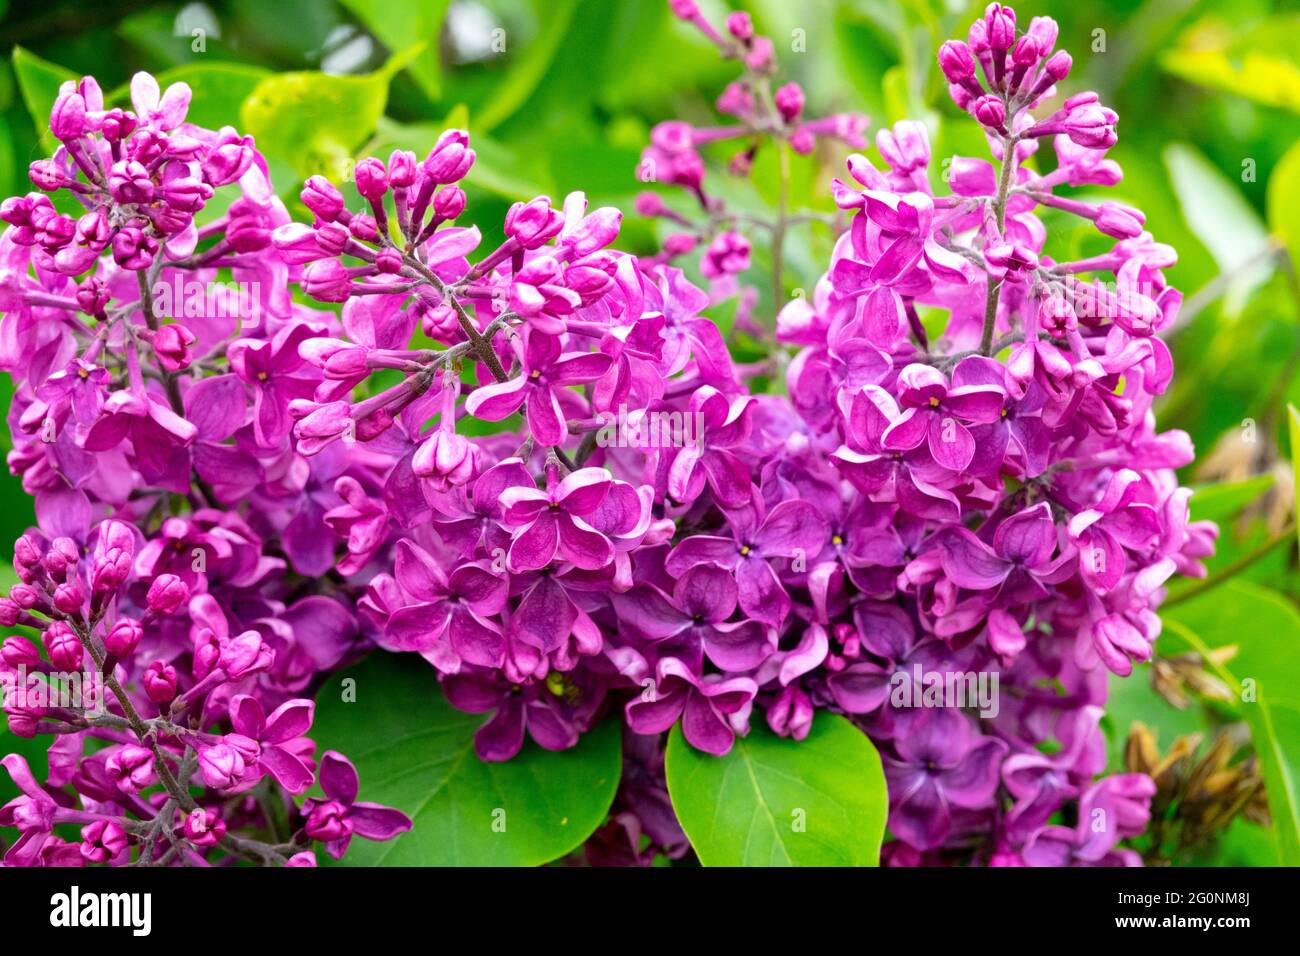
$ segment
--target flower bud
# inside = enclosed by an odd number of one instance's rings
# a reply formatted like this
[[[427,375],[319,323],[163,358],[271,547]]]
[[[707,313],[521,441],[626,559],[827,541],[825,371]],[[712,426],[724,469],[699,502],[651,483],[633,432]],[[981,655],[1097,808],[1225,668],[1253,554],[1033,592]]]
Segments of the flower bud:
[[[58,671],[74,671],[80,669],[83,661],[84,649],[72,628],[64,622],[54,621],[46,628],[42,636],[42,641],[50,661]]]
[[[225,743],[212,746],[200,747],[198,753],[198,768],[206,784],[218,790],[227,790],[237,785],[246,772],[246,762],[237,749]]]
[[[377,159],[370,156],[358,162],[354,170],[354,181],[357,189],[363,198],[374,202],[381,201],[388,188],[387,173],[383,163]]]
[[[30,610],[36,608],[42,604],[42,595],[37,589],[27,584],[17,584],[10,589],[9,599],[23,610]]]
[[[29,639],[18,636],[11,636],[6,638],[0,646],[0,655],[6,663],[15,668],[24,667],[30,669],[39,665],[41,661],[39,652]]]
[[[478,446],[464,436],[438,428],[417,449],[412,458],[411,467],[415,474],[430,481],[431,485],[438,491],[446,491],[452,487],[462,487],[469,483],[478,472],[481,458],[481,451]]]
[[[445,186],[434,195],[433,208],[435,216],[441,220],[450,221],[459,217],[466,207],[466,197],[464,191],[456,186]]]
[[[524,249],[535,249],[545,244],[560,232],[564,222],[564,217],[559,211],[552,208],[548,197],[540,196],[527,203],[517,202],[511,206],[505,218],[504,229],[506,236],[515,239]]]
[[[441,136],[422,164],[424,174],[432,184],[438,185],[454,183],[462,179],[473,165],[475,158],[475,151],[468,148],[469,136],[464,130],[447,130]]]
[[[324,302],[345,302],[351,294],[352,281],[345,268],[337,259],[326,259],[309,264],[303,271],[302,287],[312,297]]]
[[[774,95],[774,104],[785,121],[790,122],[796,119],[802,113],[805,103],[805,96],[798,83],[790,82],[777,89]]]
[[[415,152],[400,150],[394,150],[390,155],[388,163],[388,177],[389,185],[394,188],[409,188],[415,183],[418,167]]]
[[[373,216],[366,214],[358,214],[351,217],[348,224],[349,233],[357,239],[366,242],[374,243],[379,241],[380,234],[376,220]]]
[[[143,629],[139,622],[128,618],[124,618],[117,621],[105,636],[103,640],[105,648],[110,655],[119,659],[129,657],[139,644],[143,635]]]
[[[29,164],[28,176],[31,181],[36,187],[48,192],[52,192],[59,189],[67,182],[67,178],[52,160],[45,159],[35,161]]]
[[[79,581],[74,578],[56,587],[53,599],[54,607],[62,613],[71,615],[81,611],[85,600],[85,593]]]
[[[142,679],[142,683],[149,699],[158,705],[171,700],[175,695],[177,687],[177,673],[174,667],[162,661],[154,661],[147,667]]]
[[[73,140],[82,135],[86,127],[86,102],[80,94],[73,92],[64,92],[57,97],[51,111],[49,127],[53,135],[61,141]]]
[[[122,792],[128,794],[139,792],[156,782],[154,759],[152,753],[144,747],[135,745],[126,745],[109,756],[104,767],[109,777],[115,781],[118,789]]]
[[[194,359],[189,347],[195,340],[194,334],[182,324],[172,323],[161,327],[153,337],[152,346],[161,366],[168,371],[174,372],[186,370]]]
[[[314,804],[305,824],[305,831],[310,838],[324,842],[329,842],[341,839],[352,833],[352,823],[347,817],[347,808],[337,801],[330,800]]]
[[[126,832],[116,820],[97,820],[81,828],[82,841],[80,845],[81,856],[89,863],[105,863],[118,857],[128,848],[128,838]]]
[[[147,593],[147,603],[149,610],[159,614],[171,614],[178,610],[190,597],[190,588],[179,576],[169,573],[164,573],[155,578],[151,584]]]
[[[227,831],[227,825],[216,810],[209,808],[196,808],[185,815],[183,827],[184,836],[197,847],[209,847],[217,844],[223,839]]]
[[[301,201],[318,218],[326,222],[333,222],[344,209],[344,200],[340,191],[322,175],[312,175],[306,182],[300,194]]]
[[[18,605],[8,598],[0,598],[0,626],[7,627],[12,627],[16,625],[22,613],[22,609]]]
[[[1005,106],[999,98],[988,93],[974,102],[971,112],[981,124],[992,129],[1003,129],[1006,117]]]

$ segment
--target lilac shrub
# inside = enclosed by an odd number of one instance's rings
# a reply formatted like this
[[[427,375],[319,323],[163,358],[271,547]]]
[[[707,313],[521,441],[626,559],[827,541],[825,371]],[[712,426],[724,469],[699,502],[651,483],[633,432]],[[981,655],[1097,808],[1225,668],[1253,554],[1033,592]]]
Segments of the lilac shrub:
[[[1192,522],[1174,471],[1193,457],[1186,434],[1156,431],[1151,405],[1173,372],[1160,332],[1175,319],[1180,297],[1163,276],[1175,253],[1145,232],[1139,210],[1055,195],[1058,186],[1114,185],[1115,115],[1087,93],[1038,118],[1071,66],[1047,18],[1018,35],[1014,12],[997,4],[939,55],[955,101],[985,130],[993,160],[954,158],[946,196],[931,193],[926,129],[906,122],[876,136],[885,171],[856,153],[831,191],[849,221],[813,294],[781,308],[771,352],[788,359],[786,396],[750,387],[759,368],[737,363],[707,309],[749,266],[751,246],[702,187],[702,144],[759,133],[803,152],[825,135],[862,147],[863,117],[807,119],[797,85],[772,90],[773,45],[737,13],[722,35],[686,0],[672,8],[744,64],[745,76],[722,97],[735,129],[661,124],[647,153],[660,179],[693,192],[710,222],[643,258],[614,250],[621,214],[571,193],[558,208],[543,196],[510,207],[501,244],[483,252],[460,185],[476,158],[465,131],[447,130],[423,159],[403,150],[357,163],[351,193],[317,175],[300,192],[312,222],[291,221],[250,138],[183,123],[188,92],[136,77],[133,112],[105,109],[92,79],[64,89],[50,119],[61,149],[31,169],[35,185],[87,210],[73,219],[41,191],[3,203],[0,360],[15,378],[10,465],[36,500],[39,525],[14,546],[19,583],[0,604],[3,622],[39,636],[9,638],[2,652],[8,682],[84,667],[107,688],[103,707],[6,705],[13,733],[55,735],[44,785],[17,755],[3,761],[24,794],[0,811],[23,835],[7,862],[203,862],[241,856],[268,863],[310,864],[313,841],[340,856],[352,835],[386,840],[410,825],[399,812],[358,801],[357,773],[341,754],[312,755],[310,687],[371,648],[423,657],[454,707],[485,716],[474,742],[481,760],[509,761],[527,741],[564,750],[613,711],[624,720],[624,775],[609,821],[586,846],[591,863],[641,863],[690,851],[664,788],[664,732],[678,723],[689,746],[722,758],[757,723],[802,741],[820,712],[848,715],[882,752],[890,788],[889,864],[1094,865],[1138,862],[1122,842],[1143,830],[1154,785],[1144,774],[1103,775],[1106,680],[1151,657],[1165,580],[1200,572],[1216,531]],[[258,289],[247,316],[209,307],[163,323],[154,291],[181,278],[209,283],[227,274]],[[1041,206],[1080,216],[1117,241],[1106,255],[1058,263],[1047,254]],[[992,675],[1001,693],[990,710],[930,697],[929,672]],[[670,263],[704,237],[705,293]],[[1058,164],[1041,176],[1025,161],[1051,136]],[[224,215],[200,215],[217,188],[239,193]],[[53,833],[60,822],[82,824],[80,844]],[[658,199],[640,200],[641,211],[680,218]]]

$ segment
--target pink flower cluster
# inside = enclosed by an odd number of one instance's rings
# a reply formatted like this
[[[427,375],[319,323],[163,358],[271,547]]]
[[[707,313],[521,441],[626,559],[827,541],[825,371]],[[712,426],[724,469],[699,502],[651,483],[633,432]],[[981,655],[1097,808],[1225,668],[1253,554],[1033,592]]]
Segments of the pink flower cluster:
[[[985,129],[995,161],[956,159],[947,196],[930,192],[925,127],[904,122],[876,137],[886,170],[855,154],[833,196],[850,220],[813,295],[781,309],[773,351],[788,356],[788,396],[754,392],[706,310],[711,298],[665,260],[613,251],[621,216],[572,193],[559,208],[543,196],[510,208],[501,245],[482,253],[459,185],[476,160],[466,133],[448,130],[422,159],[404,150],[356,164],[354,201],[324,177],[309,178],[300,196],[313,222],[291,222],[251,141],[183,124],[185,95],[139,80],[135,114],[105,112],[89,79],[60,96],[51,125],[65,146],[31,175],[41,189],[70,191],[105,228],[84,239],[36,193],[0,207],[11,227],[0,240],[0,363],[17,381],[10,465],[36,499],[40,526],[14,548],[21,583],[0,604],[0,621],[40,634],[4,644],[5,674],[94,667],[108,689],[105,710],[6,707],[15,733],[54,733],[49,780],[38,784],[19,757],[4,762],[25,794],[0,812],[24,834],[10,861],[205,860],[213,847],[270,862],[297,862],[312,839],[341,854],[351,833],[384,840],[410,824],[398,813],[358,802],[356,775],[339,754],[311,760],[311,702],[297,695],[370,647],[421,655],[458,709],[487,715],[475,742],[483,760],[510,760],[526,741],[564,750],[614,708],[625,720],[625,773],[611,821],[590,843],[593,861],[647,862],[640,836],[675,857],[689,850],[663,788],[663,733],[678,722],[691,746],[721,756],[760,719],[779,735],[803,739],[821,710],[850,716],[883,752],[890,787],[889,863],[1101,864],[1134,862],[1120,841],[1141,831],[1154,785],[1143,775],[1103,776],[1106,679],[1150,658],[1165,580],[1198,572],[1216,532],[1189,519],[1173,470],[1192,459],[1186,435],[1157,432],[1150,406],[1173,372],[1160,332],[1174,320],[1180,298],[1163,277],[1175,254],[1143,231],[1140,211],[1055,196],[1057,187],[1115,183],[1113,115],[1086,93],[1035,121],[1069,67],[1047,19],[1017,35],[1014,13],[997,4],[940,58],[957,100]],[[219,297],[179,321],[159,321],[156,290],[181,276],[211,283],[220,269],[259,287],[249,315],[228,316]],[[1055,262],[1036,211],[1046,205],[1076,214],[1119,241],[1101,257]],[[672,5],[760,78],[772,72],[771,45],[734,14],[724,40],[688,1]],[[700,193],[696,130],[659,127],[653,155],[677,182]],[[860,126],[802,124],[803,93],[783,86],[772,105],[792,147],[815,135],[859,136]],[[990,676],[1001,689],[988,708],[932,697],[926,674]],[[748,264],[748,241],[722,233],[700,263],[705,277],[732,275]],[[260,802],[225,799],[261,788],[284,803],[294,829],[270,842]],[[227,214],[196,220],[211,189],[238,183]],[[754,122],[753,86],[726,93],[726,111]],[[1041,176],[1025,161],[1051,135],[1058,164]],[[58,822],[86,823],[79,848],[51,835]],[[317,778],[327,797],[292,803]],[[336,310],[295,302],[293,287]]]

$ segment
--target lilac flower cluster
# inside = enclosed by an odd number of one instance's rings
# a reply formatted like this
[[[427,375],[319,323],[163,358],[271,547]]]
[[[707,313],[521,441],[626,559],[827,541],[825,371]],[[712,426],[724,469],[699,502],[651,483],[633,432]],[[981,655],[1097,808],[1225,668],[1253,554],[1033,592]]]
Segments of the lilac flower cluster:
[[[288,270],[271,245],[272,230],[290,218],[270,189],[265,163],[248,137],[185,122],[191,91],[177,83],[161,94],[152,76],[138,73],[130,86],[134,110],[108,109],[93,78],[65,84],[52,109],[50,129],[61,144],[53,159],[32,163],[30,177],[41,191],[0,203],[7,230],[0,239],[0,364],[17,383],[8,421],[15,440],[8,464],[35,500],[40,525],[14,543],[16,583],[0,601],[0,624],[12,631],[0,647],[0,675],[9,730],[18,737],[52,736],[44,781],[15,753],[0,760],[21,794],[0,809],[0,824],[20,833],[4,855],[5,865],[206,864],[246,859],[270,865],[315,866],[314,843],[341,857],[353,835],[385,841],[411,827],[397,810],[358,801],[357,774],[341,753],[314,754],[312,679],[347,658],[361,642],[347,589],[302,577],[303,562],[322,575],[334,562],[320,501],[323,482],[290,446],[287,401],[316,387],[297,345],[318,330],[315,313],[290,304]],[[208,297],[164,324],[158,296],[176,283],[211,282],[221,269],[265,292],[242,316],[223,297]],[[237,192],[224,214],[204,217],[205,206],[222,187]],[[294,802],[318,781],[322,795]],[[240,319],[248,320],[247,337],[236,338]]]
[[[135,112],[109,121],[90,80],[62,94],[51,124],[65,146],[31,174],[39,187],[70,192],[107,225],[86,240],[38,192],[0,207],[11,227],[0,240],[0,363],[16,377],[11,465],[36,499],[40,527],[15,545],[20,583],[0,605],[1,622],[37,630],[46,655],[24,637],[4,644],[5,673],[82,667],[87,653],[111,694],[106,713],[6,707],[15,733],[55,733],[49,781],[37,783],[18,757],[4,761],[25,794],[0,813],[24,832],[13,861],[150,859],[201,863],[216,843],[229,854],[296,863],[312,839],[338,855],[351,834],[385,840],[410,824],[398,813],[358,802],[356,774],[337,753],[311,761],[309,687],[369,647],[422,656],[456,708],[486,716],[475,742],[482,760],[510,760],[529,738],[552,751],[570,747],[613,709],[625,720],[625,774],[610,822],[589,843],[590,860],[628,863],[689,851],[663,787],[663,733],[678,722],[692,747],[721,756],[760,719],[778,734],[803,740],[820,710],[850,716],[884,754],[891,797],[889,863],[1131,864],[1121,841],[1142,831],[1153,786],[1143,774],[1103,777],[1106,679],[1150,658],[1164,582],[1213,550],[1214,527],[1192,522],[1173,470],[1192,459],[1186,435],[1156,432],[1151,406],[1173,371],[1159,332],[1173,322],[1180,296],[1163,278],[1175,254],[1143,231],[1140,211],[1055,196],[1056,187],[1114,184],[1114,115],[1084,93],[1036,121],[1070,66],[1045,18],[1018,36],[1014,13],[994,3],[964,43],[945,43],[939,59],[956,101],[984,127],[995,162],[957,157],[946,196],[931,193],[925,127],[904,122],[876,137],[886,171],[854,154],[833,198],[851,220],[812,296],[786,304],[776,323],[790,397],[755,392],[706,310],[711,298],[663,258],[614,251],[621,215],[572,193],[558,208],[543,196],[510,208],[501,245],[481,253],[460,183],[476,160],[466,132],[448,130],[422,159],[405,150],[355,166],[355,198],[318,175],[300,193],[311,223],[290,220],[251,141],[183,124],[185,95],[139,81]],[[688,1],[672,7],[746,64],[747,79],[724,96],[726,110],[802,149],[810,135],[860,136],[856,121],[802,122],[803,94],[785,86],[766,105],[773,47],[735,14],[724,39]],[[154,289],[181,274],[210,282],[222,271],[259,286],[253,323],[213,310],[161,324]],[[1002,689],[995,714],[943,701],[906,707],[896,693],[926,672],[996,674]],[[1048,256],[1040,206],[1076,214],[1119,241],[1103,256],[1058,263]],[[702,199],[698,130],[657,128],[653,158]],[[700,264],[705,277],[734,275],[748,258],[744,239],[721,232]],[[202,219],[205,191],[238,183],[228,213]],[[1058,165],[1040,176],[1025,161],[1051,135]],[[276,829],[265,797],[292,821],[275,843],[248,836]],[[79,848],[50,834],[59,822],[85,823]],[[326,794],[293,805],[316,778]],[[328,309],[295,302],[295,286]]]

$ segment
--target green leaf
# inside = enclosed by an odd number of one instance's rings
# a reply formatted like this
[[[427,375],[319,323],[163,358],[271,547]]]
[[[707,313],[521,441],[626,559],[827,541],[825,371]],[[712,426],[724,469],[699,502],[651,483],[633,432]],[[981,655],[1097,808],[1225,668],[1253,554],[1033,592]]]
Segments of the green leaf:
[[[371,32],[391,50],[399,50],[416,41],[426,42],[426,48],[407,65],[407,69],[425,94],[433,100],[440,96],[441,74],[438,55],[440,30],[450,0],[341,0],[342,5],[353,13]]]
[[[1266,247],[1267,233],[1259,216],[1234,184],[1197,149],[1186,143],[1171,143],[1162,151],[1174,190],[1182,204],[1183,215],[1190,229],[1212,255],[1221,273],[1233,276],[1225,300],[1225,309],[1230,316],[1238,314],[1253,291],[1266,281],[1272,271],[1271,257],[1260,258],[1260,254]]]
[[[301,179],[319,173],[337,180],[346,176],[351,155],[374,130],[385,109],[390,79],[424,48],[420,44],[394,55],[379,71],[359,76],[340,76],[311,71],[274,74],[261,81],[243,103],[241,114],[244,131],[255,136],[260,149],[269,157],[287,162]]]
[[[577,7],[577,0],[552,0],[543,7],[542,27],[540,31],[522,51],[518,51],[505,76],[498,85],[495,95],[484,105],[477,118],[477,128],[490,131],[512,115],[527,101],[554,58],[565,36]]]
[[[486,718],[457,711],[444,698],[432,671],[419,657],[375,653],[360,665],[335,676],[320,690],[312,736],[323,749],[338,749],[356,764],[360,778],[360,799],[397,807],[413,818],[413,830],[385,844],[354,839],[344,862],[349,865],[461,866],[535,866],[557,859],[579,846],[605,819],[621,774],[620,722],[610,718],[585,735],[575,748],[561,752],[545,751],[530,741],[514,759],[504,763],[484,763],[475,755],[473,737]],[[355,702],[343,702],[340,687],[355,686]]]
[[[1288,413],[1288,426],[1290,449],[1294,478],[1293,489],[1300,489],[1300,409],[1293,405],[1288,403],[1287,407]],[[1297,527],[1297,542],[1300,547],[1300,523]]]
[[[1278,162],[1269,177],[1267,204],[1269,227],[1283,243],[1294,267],[1300,269],[1300,141],[1296,141]]]
[[[1208,664],[1234,693],[1236,713],[1249,725],[1265,783],[1279,856],[1283,865],[1300,865],[1300,707],[1294,698],[1300,683],[1300,612],[1281,595],[1248,582],[1232,580],[1163,614],[1165,628],[1159,642],[1162,655],[1190,649],[1207,658],[1212,650],[1234,644],[1239,651],[1224,664]]]
[[[215,129],[228,125],[237,126],[240,121],[241,106],[260,84],[273,74],[262,67],[226,62],[184,64],[159,73],[156,78],[162,90],[174,83],[183,81],[192,89],[192,97],[187,116],[188,122]],[[106,95],[106,102],[130,108],[130,88],[127,82]]]
[[[1238,514],[1246,505],[1255,500],[1273,486],[1275,480],[1272,475],[1254,476],[1241,481],[1195,486],[1190,502],[1191,521],[1212,520],[1222,524]]]
[[[738,738],[730,752],[720,759],[696,750],[685,741],[679,725],[671,732],[666,759],[668,787],[675,812],[702,863],[707,866],[877,865],[887,814],[886,785],[879,755],[865,734],[841,716],[821,713],[804,742],[779,737],[757,721],[746,738]]]
[[[77,76],[73,71],[45,60],[20,46],[15,46],[13,53],[13,65],[24,103],[33,120],[37,132],[46,148],[51,152],[59,145],[48,129],[50,112],[62,83],[69,80],[76,80]]]

